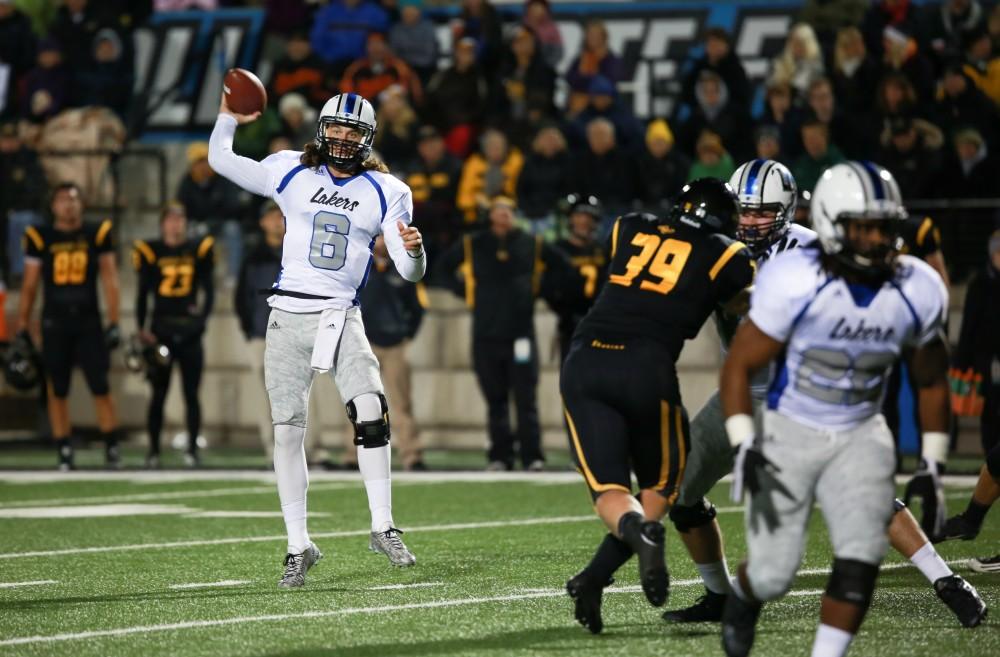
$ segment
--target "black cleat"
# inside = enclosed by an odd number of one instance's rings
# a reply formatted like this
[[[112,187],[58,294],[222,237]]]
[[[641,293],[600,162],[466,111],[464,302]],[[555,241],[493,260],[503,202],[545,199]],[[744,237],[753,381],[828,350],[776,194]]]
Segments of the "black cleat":
[[[661,523],[649,521],[642,524],[640,531],[640,539],[632,547],[638,557],[641,586],[646,597],[650,604],[656,607],[664,606],[669,596],[669,574],[666,566],[664,553],[665,547],[665,529]]]
[[[941,532],[935,537],[933,542],[937,543],[950,540],[972,540],[977,537],[981,529],[981,525],[976,524],[967,519],[963,512],[946,520]]]
[[[594,634],[598,634],[602,631],[603,625],[601,614],[602,593],[604,588],[612,584],[614,580],[610,578],[604,586],[594,583],[586,571],[582,571],[565,583],[567,592],[574,602],[574,616],[580,624]]]
[[[62,472],[74,471],[76,468],[74,460],[74,451],[72,446],[67,443],[60,446],[58,450],[58,469]]]
[[[121,455],[119,447],[117,443],[106,444],[105,451],[105,465],[107,470],[117,470],[121,469]]]
[[[987,617],[988,609],[974,587],[957,574],[941,578],[934,582],[934,588],[938,596],[953,612],[964,627],[976,627]]]
[[[722,644],[727,657],[747,657],[753,645],[755,637],[755,627],[762,606],[758,603],[748,602],[733,594],[727,596],[722,619]]]
[[[711,622],[721,622],[723,615],[723,610],[728,596],[706,589],[705,594],[699,598],[693,605],[687,608],[667,611],[662,616],[665,621],[676,623]]]

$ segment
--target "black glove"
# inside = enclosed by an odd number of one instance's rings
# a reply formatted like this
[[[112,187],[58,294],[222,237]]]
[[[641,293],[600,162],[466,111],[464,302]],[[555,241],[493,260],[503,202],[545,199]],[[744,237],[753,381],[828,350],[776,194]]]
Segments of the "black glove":
[[[921,502],[921,512],[920,525],[925,534],[932,539],[939,535],[943,527],[947,510],[943,490],[943,486],[940,478],[944,471],[944,465],[936,462],[922,459],[918,469],[906,486],[903,499],[904,503],[909,507],[911,498],[919,498]]]
[[[771,531],[779,524],[778,514],[774,506],[772,493],[778,493],[793,501],[794,497],[788,489],[775,475],[782,471],[765,456],[757,439],[745,440],[736,450],[731,491],[731,499],[737,503],[742,500],[744,490],[749,491],[754,501],[753,509],[755,513],[750,518],[752,525],[755,529],[760,515]]]
[[[104,335],[105,342],[108,349],[113,350],[120,346],[121,342],[121,334],[118,325],[113,323],[106,328]]]

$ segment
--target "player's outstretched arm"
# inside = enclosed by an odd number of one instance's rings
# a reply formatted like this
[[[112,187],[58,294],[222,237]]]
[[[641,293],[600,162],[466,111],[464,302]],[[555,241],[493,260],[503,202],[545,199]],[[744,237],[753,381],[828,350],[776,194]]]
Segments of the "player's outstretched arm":
[[[253,121],[260,117],[260,112],[249,115],[236,114],[229,109],[223,94],[220,106],[220,112],[210,138],[208,161],[213,170],[247,191],[261,196],[270,197],[274,191],[273,177],[268,169],[259,162],[236,154],[233,150],[233,141],[236,127]]]

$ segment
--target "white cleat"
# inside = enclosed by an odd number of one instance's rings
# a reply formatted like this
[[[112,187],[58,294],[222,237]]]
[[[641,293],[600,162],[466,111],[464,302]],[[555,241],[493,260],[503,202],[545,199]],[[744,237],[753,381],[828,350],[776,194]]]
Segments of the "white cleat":
[[[369,550],[386,555],[394,566],[405,567],[414,565],[416,561],[415,557],[408,549],[399,536],[403,531],[390,526],[386,531],[373,531],[370,535]]]
[[[304,586],[305,582],[305,576],[308,570],[320,560],[323,556],[317,547],[311,543],[302,553],[296,554],[287,553],[284,562],[285,570],[281,579],[278,584],[279,588],[296,588]]]

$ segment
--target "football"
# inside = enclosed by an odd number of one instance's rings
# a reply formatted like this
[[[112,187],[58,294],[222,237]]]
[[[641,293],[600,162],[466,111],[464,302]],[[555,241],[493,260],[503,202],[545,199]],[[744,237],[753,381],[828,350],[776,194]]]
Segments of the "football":
[[[227,104],[230,110],[238,114],[251,114],[262,111],[267,107],[267,95],[264,87],[259,78],[252,72],[239,68],[233,68],[226,73],[223,83],[223,87]]]

